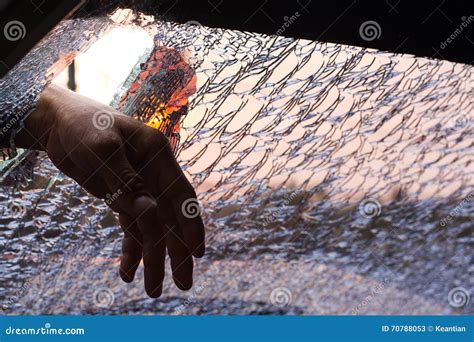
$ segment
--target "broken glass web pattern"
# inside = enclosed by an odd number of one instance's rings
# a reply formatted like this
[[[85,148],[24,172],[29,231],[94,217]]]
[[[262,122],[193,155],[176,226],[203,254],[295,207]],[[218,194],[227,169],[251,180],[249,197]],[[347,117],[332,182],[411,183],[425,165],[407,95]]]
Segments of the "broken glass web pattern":
[[[472,195],[473,187],[472,66],[326,43],[266,36],[249,33],[161,22],[157,24],[156,51],[162,47],[179,51],[196,71],[196,93],[186,97],[187,114],[180,115],[180,125],[171,125],[181,138],[176,151],[180,163],[197,189],[207,228],[207,256],[196,264],[194,290],[187,293],[178,292],[167,277],[163,296],[158,302],[145,299],[140,281],[144,274],[138,273],[135,286],[119,283],[117,269],[121,237],[115,219],[102,202],[93,198],[67,178],[60,179],[36,208],[33,199],[24,200],[25,192],[2,200],[4,207],[23,200],[31,210],[13,220],[3,215],[9,234],[4,250],[5,300],[14,295],[19,279],[31,289],[12,305],[15,313],[46,313],[291,314],[438,314],[455,312],[445,298],[451,288],[461,285],[472,291]],[[148,105],[130,100],[151,86],[146,77],[137,92],[129,88],[152,64],[144,60],[117,97],[125,114],[148,120]],[[105,288],[114,293],[114,302],[105,309],[94,305],[92,289]],[[284,307],[271,301],[273,291],[284,288],[290,294]],[[43,183],[56,169],[43,157],[40,169]],[[368,288],[377,295],[366,302]],[[472,306],[465,306],[463,313],[472,313]],[[34,229],[32,221],[44,218]],[[18,273],[18,264],[27,265]]]

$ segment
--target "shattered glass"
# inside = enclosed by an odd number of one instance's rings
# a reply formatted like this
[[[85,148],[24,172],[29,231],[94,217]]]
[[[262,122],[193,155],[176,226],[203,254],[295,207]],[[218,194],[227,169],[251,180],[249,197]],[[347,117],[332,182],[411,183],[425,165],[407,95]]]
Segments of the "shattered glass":
[[[34,107],[40,93],[67,65],[71,63],[75,56],[96,41],[99,35],[111,25],[105,16],[64,21],[57,25],[46,37],[0,80],[0,112],[6,124],[15,128],[14,134],[22,128],[22,119],[30,113]],[[4,136],[0,133],[0,141],[4,140]]]
[[[2,197],[2,276],[5,280],[0,296],[0,303],[9,303],[6,312],[35,314],[82,313],[142,314],[146,313],[193,314],[438,314],[458,312],[445,299],[450,289],[460,285],[473,292],[472,232],[473,152],[473,68],[468,65],[388,53],[356,47],[163,22],[156,23],[155,50],[141,60],[117,94],[114,104],[127,114],[152,125],[154,117],[162,120],[156,128],[167,129],[174,139],[178,161],[196,188],[202,206],[208,239],[207,256],[196,264],[194,289],[186,293],[174,289],[168,278],[160,301],[144,298],[141,269],[132,285],[120,283],[117,270],[121,236],[114,216],[101,201],[94,199],[68,178],[50,180],[58,172],[43,155],[35,182],[18,193]],[[176,51],[194,68],[190,73],[169,79],[152,72],[161,50],[177,58]],[[14,301],[9,300],[24,283],[27,289]],[[162,85],[173,86],[174,92],[163,94]],[[461,313],[473,313],[472,302]],[[14,206],[20,214],[10,218]],[[196,89],[187,82],[195,77]],[[98,291],[108,296],[97,297]]]
[[[167,136],[174,151],[178,148],[180,136],[180,125],[188,111],[188,98],[196,92],[196,77],[194,69],[189,65],[177,50],[161,46],[158,40],[157,45],[147,62],[140,65],[141,72],[134,78],[133,72],[130,81],[134,81],[124,94],[116,108],[122,112],[142,122],[151,127],[159,130]]]

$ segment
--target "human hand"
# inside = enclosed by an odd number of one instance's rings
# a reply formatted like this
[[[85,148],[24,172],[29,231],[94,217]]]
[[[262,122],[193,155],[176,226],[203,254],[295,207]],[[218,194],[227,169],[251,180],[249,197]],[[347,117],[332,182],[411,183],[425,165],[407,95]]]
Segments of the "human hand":
[[[106,201],[110,208],[119,214],[120,225],[124,231],[120,275],[125,282],[132,282],[142,257],[145,269],[145,289],[148,295],[155,298],[161,295],[164,276],[166,249],[170,257],[174,282],[182,291],[192,288],[193,257],[203,257],[205,250],[204,242],[205,233],[194,189],[186,178],[174,157],[167,138],[160,132],[122,114],[109,107],[56,86],[50,86],[42,93],[36,109],[25,122],[25,127],[14,140],[19,147],[44,150],[58,169],[76,181],[91,194]]]

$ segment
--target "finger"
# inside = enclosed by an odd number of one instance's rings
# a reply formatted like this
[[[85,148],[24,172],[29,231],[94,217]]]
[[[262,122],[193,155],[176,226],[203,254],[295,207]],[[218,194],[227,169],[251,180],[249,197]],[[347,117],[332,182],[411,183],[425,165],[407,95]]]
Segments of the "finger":
[[[175,226],[167,226],[168,231],[166,235],[166,243],[171,262],[171,267],[174,281],[178,288],[182,290],[189,290],[193,284],[193,263],[192,256],[189,252],[182,235],[179,229]]]
[[[127,159],[123,144],[116,143],[112,142],[99,147],[97,155],[99,160],[101,159],[105,160],[99,170],[101,174],[111,191],[120,194],[116,200],[123,211],[133,218],[137,223],[139,231],[141,234],[143,243],[142,248],[142,254],[145,271],[145,290],[150,297],[156,298],[160,296],[162,292],[162,286],[164,275],[164,266],[166,249],[165,245],[164,232],[157,219],[157,207],[155,201],[141,176],[137,174]]]
[[[121,210],[136,221],[140,232],[145,240],[145,235],[155,237],[159,239],[163,237],[164,233],[157,220],[156,211],[157,209],[155,200],[146,185],[142,177],[138,175],[127,159],[123,145],[109,142],[105,142],[104,147],[100,147],[98,153],[96,150],[96,164],[102,164],[98,167],[98,171],[112,193],[109,200],[117,203]]]
[[[185,241],[181,230],[178,226],[172,210],[172,205],[164,200],[158,202],[159,211],[158,209],[159,220],[165,223],[166,241],[166,245],[170,258],[173,277],[175,284],[182,290],[187,290],[191,288],[193,283],[193,265],[192,254],[190,253]]]
[[[175,159],[169,147],[165,147],[161,152],[161,156],[154,161],[155,168],[160,170],[158,181],[158,186],[160,194],[159,197],[163,197],[171,203],[177,221],[189,250],[195,257],[202,257],[205,253],[205,232],[204,225],[201,218],[201,208],[197,199],[196,194],[192,186],[185,176]]]
[[[142,237],[138,228],[137,222],[131,217],[125,214],[119,214],[119,221],[124,233],[124,237],[122,243],[122,255],[120,265],[120,275],[123,281],[128,283],[133,281],[137,269],[140,263],[142,256]]]
[[[204,225],[201,218],[201,207],[196,197],[190,196],[184,194],[172,200],[174,211],[176,214],[176,218],[183,234],[187,246],[192,255],[199,258],[205,255],[205,232]]]
[[[149,231],[142,231],[143,239],[143,259],[145,271],[145,289],[148,295],[153,298],[156,298],[160,296],[162,292],[162,286],[165,273],[165,256],[166,250],[165,239],[163,235],[155,231]]]

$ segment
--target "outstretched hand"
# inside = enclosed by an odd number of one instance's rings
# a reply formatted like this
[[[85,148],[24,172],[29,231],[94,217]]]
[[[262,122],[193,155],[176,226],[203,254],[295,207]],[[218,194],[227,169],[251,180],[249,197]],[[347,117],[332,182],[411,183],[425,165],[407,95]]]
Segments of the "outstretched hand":
[[[15,138],[18,147],[44,150],[58,169],[76,181],[89,192],[98,198],[105,199],[108,206],[119,215],[120,224],[124,232],[119,276],[126,282],[131,282],[142,258],[145,269],[145,290],[150,297],[161,296],[164,276],[166,249],[170,257],[174,282],[182,290],[191,289],[193,281],[193,257],[202,257],[205,251],[204,240],[205,234],[195,191],[183,173],[174,157],[167,138],[160,132],[122,114],[109,107],[56,86],[49,86],[41,95],[37,108],[25,122],[25,127]]]

